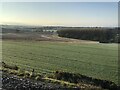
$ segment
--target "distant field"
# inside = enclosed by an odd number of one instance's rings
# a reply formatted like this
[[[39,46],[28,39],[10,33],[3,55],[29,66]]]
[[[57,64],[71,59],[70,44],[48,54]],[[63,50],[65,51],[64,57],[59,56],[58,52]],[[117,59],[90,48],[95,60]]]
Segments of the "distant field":
[[[5,40],[4,42],[3,40],[2,55],[3,61],[9,64],[15,64],[19,66],[28,70],[32,69],[34,68],[36,72],[47,73],[49,73],[53,71],[60,70],[78,73],[96,78],[113,81],[113,82],[117,83],[118,75],[118,45],[116,44],[109,44],[89,43],[76,43],[62,42],[36,41],[15,41]]]

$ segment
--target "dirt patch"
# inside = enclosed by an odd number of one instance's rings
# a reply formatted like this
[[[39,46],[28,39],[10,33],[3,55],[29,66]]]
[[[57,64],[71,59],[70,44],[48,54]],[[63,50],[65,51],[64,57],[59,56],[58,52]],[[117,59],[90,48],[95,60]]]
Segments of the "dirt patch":
[[[45,34],[37,33],[4,33],[6,34],[2,34],[2,39],[5,40],[26,40],[30,41],[28,40],[39,41],[46,41],[57,42],[61,42],[76,43],[98,43],[100,42],[93,41],[83,40],[73,39],[60,37],[56,35]]]

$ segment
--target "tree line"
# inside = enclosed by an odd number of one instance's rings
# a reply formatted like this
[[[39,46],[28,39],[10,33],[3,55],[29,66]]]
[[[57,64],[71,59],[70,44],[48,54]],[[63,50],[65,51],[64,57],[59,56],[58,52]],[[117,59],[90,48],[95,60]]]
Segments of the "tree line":
[[[79,39],[86,40],[99,41],[101,43],[116,43],[120,42],[119,35],[120,32],[118,28],[69,28],[60,30],[57,31],[58,35],[58,36],[63,37],[70,38]]]

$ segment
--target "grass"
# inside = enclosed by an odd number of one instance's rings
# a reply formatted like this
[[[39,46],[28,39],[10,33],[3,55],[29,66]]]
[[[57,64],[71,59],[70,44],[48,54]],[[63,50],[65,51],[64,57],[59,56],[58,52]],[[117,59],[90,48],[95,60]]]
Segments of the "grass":
[[[2,57],[4,61],[5,62],[12,65],[14,64],[20,66],[18,67],[24,68],[27,70],[32,70],[34,67],[35,71],[35,72],[46,73],[50,73],[54,71],[59,70],[76,73],[78,73],[95,78],[106,80],[109,80],[115,82],[117,85],[118,81],[118,45],[116,44],[109,44],[89,43],[71,43],[63,42],[65,43],[55,42],[50,42],[40,41],[42,42],[34,41],[11,41],[7,40],[2,42],[3,46],[2,47]]]

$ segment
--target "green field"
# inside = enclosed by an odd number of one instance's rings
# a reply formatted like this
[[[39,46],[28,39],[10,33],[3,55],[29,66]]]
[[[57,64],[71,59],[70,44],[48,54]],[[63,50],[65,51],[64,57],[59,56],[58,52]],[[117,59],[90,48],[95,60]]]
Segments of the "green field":
[[[96,78],[100,79],[109,80],[114,82],[117,83],[118,75],[118,45],[116,44],[110,44],[90,43],[73,43],[63,42],[65,43],[60,42],[56,42],[40,41],[41,42],[35,41],[13,41],[7,40],[2,42],[2,55],[3,61],[9,64],[13,64],[17,65],[22,68],[29,70],[34,68],[36,72],[47,73],[51,73],[52,71],[61,70],[65,71],[78,73]]]

